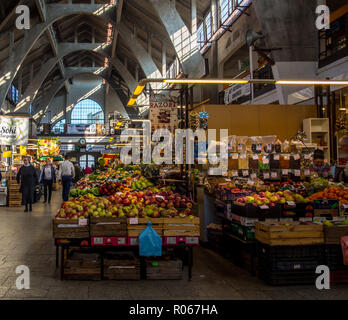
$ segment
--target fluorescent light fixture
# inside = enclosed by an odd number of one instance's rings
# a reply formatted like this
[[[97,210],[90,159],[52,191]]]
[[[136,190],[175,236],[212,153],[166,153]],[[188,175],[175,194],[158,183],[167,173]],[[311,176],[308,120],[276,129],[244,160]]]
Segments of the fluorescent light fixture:
[[[145,87],[144,85],[138,85],[136,89],[135,90],[133,95],[136,96],[140,95]]]
[[[348,81],[332,80],[279,80],[274,82],[276,83],[274,84],[283,85],[348,85]]]
[[[163,82],[167,83],[186,84],[246,84],[250,81],[242,79],[164,79]]]

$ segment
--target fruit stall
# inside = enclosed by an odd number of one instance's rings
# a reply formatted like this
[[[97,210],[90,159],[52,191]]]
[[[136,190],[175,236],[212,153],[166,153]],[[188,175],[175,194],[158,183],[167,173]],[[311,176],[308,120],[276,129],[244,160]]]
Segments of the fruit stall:
[[[91,280],[110,279],[179,279],[183,278],[182,267],[185,262],[188,266],[188,275],[190,280],[192,275],[193,247],[199,245],[200,227],[200,221],[196,214],[195,204],[188,196],[175,192],[174,186],[158,184],[155,179],[150,180],[144,177],[143,172],[140,166],[119,166],[102,171],[98,171],[82,179],[77,183],[76,188],[70,191],[69,201],[63,202],[53,222],[53,236],[55,240],[57,250],[56,261],[58,266],[60,249],[60,267],[62,279],[87,279]],[[139,237],[149,226],[149,221],[153,230],[161,237],[162,247],[162,255],[157,257],[143,257],[139,255]]]

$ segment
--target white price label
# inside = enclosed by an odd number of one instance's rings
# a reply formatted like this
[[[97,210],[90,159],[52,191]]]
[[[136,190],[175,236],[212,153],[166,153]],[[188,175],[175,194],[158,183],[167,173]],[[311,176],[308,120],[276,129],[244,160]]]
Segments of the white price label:
[[[256,179],[257,178],[257,174],[253,173],[252,175],[251,173],[251,179]]]
[[[129,223],[131,225],[136,225],[140,222],[138,222],[138,218],[130,218]]]
[[[237,158],[238,160],[238,154],[232,154],[232,159],[236,160]]]
[[[304,174],[305,176],[309,176],[310,174],[310,170],[306,169],[305,171],[304,169]]]
[[[300,155],[299,154],[295,154],[294,157],[295,160],[299,160],[300,159]]]
[[[300,220],[298,221],[307,222],[312,222],[313,218],[309,217],[303,217],[298,219]]]
[[[133,246],[137,245],[138,243],[138,239],[136,238],[131,238],[130,240],[130,244]]]
[[[169,244],[176,244],[177,242],[176,237],[167,237],[166,239],[166,243]]]
[[[244,153],[240,154],[240,159],[246,159],[246,155],[247,154]]]
[[[238,177],[238,171],[232,171],[232,177]]]
[[[278,176],[277,172],[272,172],[271,175],[272,178],[277,178]]]
[[[280,218],[280,222],[293,222],[293,218]]]
[[[126,238],[120,238],[116,239],[118,240],[118,245],[125,245],[126,243]]]
[[[248,184],[250,185],[254,185],[254,181],[252,180],[248,180]]]
[[[275,154],[273,158],[275,160],[280,160],[280,158],[279,154]]]
[[[199,242],[199,238],[197,237],[186,237],[186,244],[198,244]]]
[[[270,178],[270,174],[269,173],[265,173],[263,174],[264,178],[265,179],[269,179]]]
[[[265,205],[261,205],[263,206],[260,206],[260,209],[264,210],[269,209],[269,206]]]
[[[93,243],[98,245],[102,245],[103,243],[103,238],[101,237],[97,237],[93,238]]]
[[[258,155],[253,155],[252,159],[254,160],[258,160],[259,159]]]
[[[231,182],[232,180],[228,178],[226,178],[225,181]]]
[[[79,219],[79,226],[87,226],[88,220],[84,218],[80,218],[82,219]]]
[[[249,171],[247,170],[243,170],[242,174],[243,174],[244,177],[249,175]]]
[[[282,169],[282,174],[284,175],[288,175],[289,170],[287,169]]]
[[[294,173],[296,177],[299,177],[301,174],[300,170],[294,170]]]
[[[287,201],[287,204],[290,206],[295,206],[296,208],[296,203],[292,201]]]
[[[263,158],[263,163],[265,164],[269,164],[269,159],[266,157]]]

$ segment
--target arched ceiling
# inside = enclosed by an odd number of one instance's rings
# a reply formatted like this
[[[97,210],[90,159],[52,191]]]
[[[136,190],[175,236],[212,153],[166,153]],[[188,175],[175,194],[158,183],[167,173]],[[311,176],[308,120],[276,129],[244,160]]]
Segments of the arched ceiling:
[[[111,58],[118,58],[136,80],[145,78],[146,74],[143,69],[139,57],[134,54],[133,41],[118,32],[117,26],[120,24],[136,35],[136,40],[147,52],[160,72],[162,72],[163,52],[163,46],[165,46],[167,69],[176,58],[176,51],[166,29],[152,4],[150,0],[0,0],[0,71],[9,63],[11,32],[13,32],[14,50],[24,41],[24,31],[15,29],[15,9],[20,3],[30,7],[31,24],[32,28],[36,25],[44,22],[45,18],[42,9],[42,1],[47,5],[57,4],[63,5],[75,4],[116,5],[115,11],[111,14],[113,25],[96,15],[82,14],[69,15],[54,22],[38,39],[27,54],[16,74],[12,83],[24,93],[30,84],[33,78],[47,61],[57,56],[57,45],[61,43],[106,43],[110,45],[109,54]],[[71,52],[55,65],[44,81],[36,94],[34,102],[41,100],[56,81],[65,78],[65,68],[78,67],[107,67],[109,76],[122,88],[125,94],[129,94],[128,86],[120,71],[115,68],[106,58],[91,51],[83,51]],[[176,0],[175,7],[186,25],[191,31],[191,0]],[[197,13],[199,21],[203,18],[204,12],[210,7],[210,0],[197,0]],[[64,90],[69,90],[69,83],[67,82]]]

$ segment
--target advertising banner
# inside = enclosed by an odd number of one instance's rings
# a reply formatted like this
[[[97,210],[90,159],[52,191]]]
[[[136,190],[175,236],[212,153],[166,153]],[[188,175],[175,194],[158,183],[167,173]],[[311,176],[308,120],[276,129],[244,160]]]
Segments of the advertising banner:
[[[42,139],[38,140],[38,154],[39,158],[47,156],[52,157],[56,157],[59,155],[60,151],[60,145],[57,138],[49,137],[51,138],[46,139]]]
[[[0,116],[0,145],[28,145],[29,125],[29,118],[18,118],[12,117]]]
[[[152,131],[159,129],[167,129],[174,133],[174,130],[178,128],[178,118],[177,103],[169,98],[168,97],[168,101],[162,102],[158,102],[151,100],[150,103],[150,109],[149,118],[151,121],[151,127]]]

